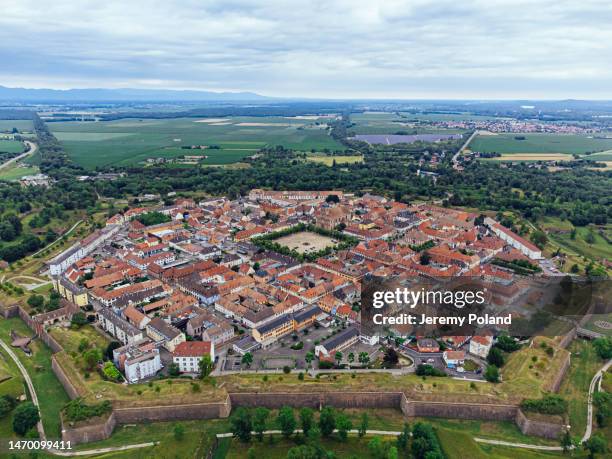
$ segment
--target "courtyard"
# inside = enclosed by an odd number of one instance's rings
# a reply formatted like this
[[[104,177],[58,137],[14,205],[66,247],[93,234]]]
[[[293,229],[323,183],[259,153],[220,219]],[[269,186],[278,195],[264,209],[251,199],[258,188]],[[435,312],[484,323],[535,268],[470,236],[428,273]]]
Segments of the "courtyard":
[[[303,231],[281,237],[274,241],[279,244],[297,252],[301,254],[305,254],[313,252],[317,252],[323,250],[328,247],[334,247],[337,243],[337,241],[327,236],[308,231]]]

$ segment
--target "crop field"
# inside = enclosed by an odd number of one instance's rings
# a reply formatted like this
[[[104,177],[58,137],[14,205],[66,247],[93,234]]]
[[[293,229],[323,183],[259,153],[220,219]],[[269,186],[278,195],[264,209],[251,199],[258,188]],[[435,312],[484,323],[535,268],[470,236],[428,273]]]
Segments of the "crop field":
[[[33,124],[31,120],[27,120],[0,120],[0,133],[12,133],[13,128],[17,128],[20,132],[23,131],[32,132],[33,128]]]
[[[446,134],[461,133],[461,130],[441,129],[420,124],[424,121],[432,121],[419,115],[390,113],[384,112],[365,112],[351,115],[351,121],[356,124],[350,128],[350,131],[358,135],[363,134],[392,134],[398,132],[402,132],[406,134]]]
[[[23,142],[12,140],[0,140],[0,152],[16,153],[20,153],[24,151],[25,147]]]
[[[185,155],[205,155],[209,157],[202,161],[202,165],[220,165],[233,163],[253,154],[263,147],[279,145],[301,151],[343,150],[345,148],[329,135],[325,120],[275,117],[235,117],[231,118],[219,118],[129,119],[101,122],[65,122],[47,123],[53,133],[63,144],[70,157],[76,162],[89,169],[99,166],[144,163],[149,158],[175,158]],[[194,145],[217,146],[220,148],[193,149],[185,148]]]
[[[477,136],[469,145],[470,150],[481,152],[496,152],[504,155],[527,154],[533,155],[540,154],[584,154],[588,152],[598,152],[612,149],[612,138],[597,138],[588,136],[555,134],[525,134],[507,133],[497,135]]]
[[[306,156],[308,161],[316,162],[324,164],[328,166],[332,166],[334,162],[338,165],[345,164],[350,164],[359,163],[363,162],[363,155],[324,155],[315,154]]]

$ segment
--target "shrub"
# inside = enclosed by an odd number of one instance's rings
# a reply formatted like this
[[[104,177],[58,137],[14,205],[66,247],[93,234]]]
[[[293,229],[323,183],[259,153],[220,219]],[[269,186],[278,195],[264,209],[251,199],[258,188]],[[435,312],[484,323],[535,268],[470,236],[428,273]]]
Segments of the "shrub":
[[[76,422],[93,417],[101,416],[106,413],[109,413],[112,409],[112,405],[108,400],[95,404],[86,404],[81,398],[77,398],[64,405],[63,412],[65,419],[72,422]]]
[[[540,399],[526,399],[521,402],[521,408],[526,411],[535,412],[544,414],[559,415],[566,413],[568,408],[568,404],[567,401],[558,395],[548,395]]]
[[[447,376],[444,371],[427,364],[419,364],[416,369],[416,375],[421,376],[433,376],[442,377]]]

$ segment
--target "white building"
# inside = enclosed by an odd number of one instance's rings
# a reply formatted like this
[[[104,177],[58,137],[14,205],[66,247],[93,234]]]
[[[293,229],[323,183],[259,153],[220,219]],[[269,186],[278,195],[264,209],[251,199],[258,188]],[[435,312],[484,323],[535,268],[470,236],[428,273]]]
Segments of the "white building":
[[[493,342],[493,338],[490,336],[481,336],[477,335],[477,336],[472,337],[469,347],[469,353],[482,358],[486,358],[492,346]]]
[[[209,341],[186,341],[177,345],[173,353],[173,362],[177,364],[181,373],[198,373],[200,370],[199,364],[201,359],[206,355],[210,356],[212,362],[214,362],[214,343]]]
[[[149,351],[137,353],[126,359],[124,363],[124,368],[125,376],[129,383],[135,383],[141,380],[155,375],[162,367],[158,349],[155,348]]]
[[[489,217],[485,218],[485,223],[498,237],[509,245],[515,248],[531,259],[536,260],[542,259],[541,249],[498,223]]]

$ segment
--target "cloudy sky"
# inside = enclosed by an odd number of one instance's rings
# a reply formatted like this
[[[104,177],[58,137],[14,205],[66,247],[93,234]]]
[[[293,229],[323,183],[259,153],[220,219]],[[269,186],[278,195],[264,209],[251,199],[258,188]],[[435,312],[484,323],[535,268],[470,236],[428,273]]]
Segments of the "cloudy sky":
[[[390,0],[260,1],[238,0],[166,0],[154,1],[132,0],[0,0],[0,86],[53,88],[118,87],[251,91],[272,96],[347,98],[573,98],[612,99],[612,2],[608,0]]]

